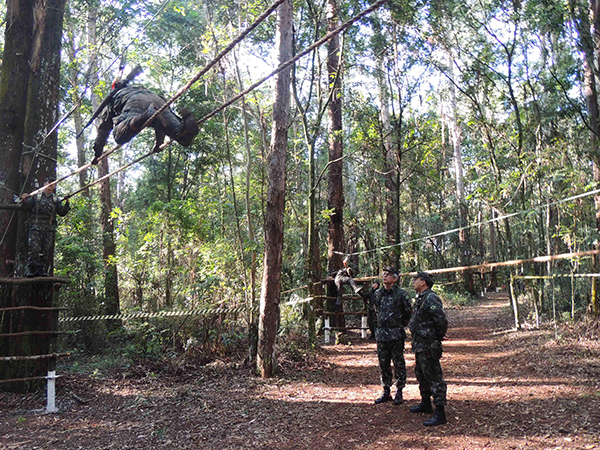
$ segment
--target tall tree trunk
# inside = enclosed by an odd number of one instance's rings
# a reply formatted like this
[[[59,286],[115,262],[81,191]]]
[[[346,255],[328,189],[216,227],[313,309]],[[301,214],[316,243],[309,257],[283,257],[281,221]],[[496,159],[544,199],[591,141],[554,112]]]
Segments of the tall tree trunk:
[[[270,153],[268,157],[268,188],[265,218],[265,243],[264,266],[260,304],[259,333],[257,360],[257,367],[263,379],[272,376],[276,368],[275,345],[279,310],[284,221],[287,149],[288,126],[290,103],[290,67],[277,75],[274,104],[272,133]],[[279,6],[277,16],[276,45],[278,49],[278,62],[282,63],[290,59],[292,52],[292,5],[290,0]]]
[[[258,311],[258,305],[256,299],[257,253],[254,244],[250,250],[250,277],[248,289],[248,354],[251,365],[256,361],[258,337],[258,324],[259,320]],[[252,161],[253,158],[249,135],[249,127],[248,118],[250,114],[245,96],[241,99],[242,105],[242,114],[244,130],[244,141],[246,152],[246,172],[245,195],[246,220],[248,231],[248,240],[253,244],[256,240],[254,225],[252,214],[251,197],[250,193],[251,189]],[[238,62],[238,55],[234,52],[235,69],[240,91],[244,90],[244,88]]]
[[[57,120],[60,77],[60,54],[65,0],[33,1],[11,0],[8,5],[6,39],[0,86],[0,118],[2,134],[0,138],[3,166],[7,170],[0,175],[3,185],[15,193],[32,191],[49,176],[54,176],[56,172],[57,144],[57,132],[52,130]],[[20,277],[27,255],[27,241],[26,216],[20,213],[18,219],[9,218],[3,231],[2,244],[2,266],[6,275],[9,270],[4,258],[6,256],[16,261],[16,275]],[[52,283],[22,286],[4,285],[1,290],[0,306],[30,306],[51,307],[53,302]],[[5,379],[38,376],[46,373],[48,360],[0,363],[0,377]],[[1,331],[6,333],[40,329],[49,312],[28,314],[21,317],[13,313],[2,315]],[[24,339],[18,341],[10,338],[0,349],[0,355],[27,355],[48,354],[48,339]],[[46,267],[52,272],[53,249],[46,257]],[[16,389],[25,388],[21,383]]]
[[[400,153],[400,136],[398,136],[398,152],[392,146],[392,129],[390,115],[390,90],[388,84],[388,75],[382,51],[376,58],[376,65],[375,78],[377,82],[379,93],[381,138],[382,153],[385,164],[385,205],[386,225],[385,229],[387,238],[386,245],[393,245],[399,243],[399,220],[398,216],[399,204],[399,170],[397,157]],[[394,247],[389,250],[388,255],[384,264],[398,267],[400,254],[398,247]],[[376,40],[384,41],[381,24],[376,11],[372,15],[376,20],[372,23]],[[398,125],[398,135],[401,133]]]
[[[115,315],[120,313],[120,304],[116,258],[116,245],[114,237],[114,224],[111,217],[112,207],[110,177],[99,183],[99,198],[101,206],[100,217],[103,251],[103,260],[105,273],[104,292],[105,313],[109,315]],[[90,5],[88,12],[88,43],[91,48],[96,49],[97,10],[95,5]],[[103,177],[110,172],[107,158],[103,158],[98,165],[98,176]],[[91,61],[90,74],[90,80],[93,85],[98,84],[98,77],[96,59]],[[92,92],[91,99],[93,110],[97,109],[101,101],[96,94]],[[120,326],[120,321],[107,321],[108,329],[114,330]]]
[[[256,273],[257,253],[253,244],[256,240],[253,219],[251,209],[251,200],[250,196],[252,167],[252,155],[249,134],[249,129],[248,118],[249,114],[245,97],[241,98],[244,130],[244,140],[246,151],[246,178],[245,195],[246,217],[248,232],[248,240],[252,243],[252,247],[250,251],[250,276],[248,314],[248,325],[249,357],[251,365],[256,361],[258,334],[258,311],[256,299]],[[237,55],[234,52],[236,73],[241,91],[244,89],[238,63]]]
[[[21,181],[19,167],[22,149],[27,100],[29,65],[33,35],[33,13],[35,0],[8,0],[7,5],[5,39],[0,82],[0,156],[3,168],[0,172],[0,203],[9,204],[14,202],[14,196],[21,193]],[[18,221],[18,213],[8,210],[0,210],[0,276],[9,276],[13,271],[16,252],[16,240]]]
[[[580,2],[572,0],[570,2],[572,16],[576,25],[580,40],[579,44],[584,54],[584,84],[586,101],[588,125],[591,133],[590,140],[589,152],[593,167],[593,178],[597,188],[600,187],[600,149],[598,135],[600,128],[600,113],[598,100],[597,83],[595,71],[595,64],[600,61],[600,41],[599,32],[600,22],[599,3],[595,0],[591,0],[589,5],[585,2]],[[590,313],[596,320],[600,315],[600,289],[597,278],[593,277],[591,283]],[[595,225],[597,232],[600,232],[600,196],[596,195],[594,199],[596,214],[596,221]],[[592,271],[597,272],[600,268],[600,259],[599,255],[594,255],[592,261]],[[591,9],[592,15],[593,27],[595,34],[593,35],[589,15]],[[595,244],[594,249],[600,249],[600,245]]]
[[[468,223],[468,210],[465,199],[462,154],[462,133],[458,120],[458,112],[456,96],[456,89],[453,81],[450,84],[451,97],[450,112],[450,122],[449,129],[453,147],[456,190],[456,194],[458,210],[458,222],[461,229],[459,232],[459,243],[460,259],[461,265],[466,266],[470,265],[471,258],[470,257],[471,249],[469,231],[467,227]],[[463,274],[465,288],[470,294],[475,294],[475,289],[473,279],[472,271],[465,271]],[[450,78],[454,81],[454,71],[453,73],[454,61],[450,50],[448,53],[448,61],[450,69]]]
[[[331,274],[342,268],[342,255],[338,252],[344,252],[344,240],[343,217],[344,202],[343,173],[342,106],[342,76],[340,64],[340,42],[338,34],[328,42],[328,58],[327,63],[329,84],[333,90],[328,112],[330,121],[329,140],[329,181],[327,194],[328,198],[328,208],[332,211],[328,225],[328,273]],[[328,31],[331,31],[339,26],[339,15],[338,0],[327,0]],[[330,300],[328,309],[338,312],[343,312],[343,305]],[[332,320],[332,326],[339,327],[345,327],[343,316],[335,316],[337,320]],[[338,293],[331,283],[328,289],[328,297],[336,297]]]
[[[86,162],[85,153],[85,138],[82,133],[83,129],[83,121],[81,109],[78,105],[81,86],[80,83],[80,73],[81,67],[76,63],[80,57],[75,40],[76,34],[75,24],[71,21],[68,25],[69,33],[69,45],[65,50],[69,58],[69,67],[68,71],[70,80],[73,87],[71,97],[75,109],[72,114],[76,138],[77,162],[79,167],[83,166]],[[87,171],[82,171],[78,174],[79,180],[79,187],[82,188],[87,184]],[[82,193],[89,198],[89,188]],[[89,222],[87,225],[92,226]]]

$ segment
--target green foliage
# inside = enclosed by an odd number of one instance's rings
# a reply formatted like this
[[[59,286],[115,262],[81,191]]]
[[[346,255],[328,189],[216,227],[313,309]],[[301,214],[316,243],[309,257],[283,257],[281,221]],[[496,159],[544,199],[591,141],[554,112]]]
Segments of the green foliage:
[[[358,252],[360,275],[376,275],[383,264],[392,261],[402,269],[455,267],[468,259],[472,264],[589,249],[598,238],[591,198],[539,207],[594,188],[583,84],[582,55],[566,3],[547,0],[520,2],[437,2],[394,0],[345,32],[343,61],[345,222],[346,241]],[[99,354],[106,347],[123,350],[129,360],[159,361],[164,348],[203,359],[208,353],[232,353],[245,344],[252,291],[255,311],[262,272],[263,233],[272,102],[269,82],[245,97],[246,117],[239,102],[202,124],[200,134],[189,149],[173,144],[112,179],[113,220],[117,249],[107,262],[118,267],[122,312],[216,307],[241,308],[242,313],[194,318],[180,328],[161,322],[126,324],[109,337],[103,321],[72,325],[65,345]],[[138,79],[168,99],[190,80],[265,8],[263,2],[216,1],[207,6],[186,0],[171,2],[160,12],[161,3],[130,0],[105,3],[69,2],[61,92],[65,110],[82,101],[82,117],[92,113],[91,90],[103,98],[118,71],[115,64],[127,47],[128,66],[139,63],[146,69]],[[295,101],[290,118],[282,279],[282,291],[307,283],[309,155],[314,150],[316,219],[322,267],[326,267],[328,223],[334,212],[327,200],[328,131],[326,118],[330,82],[326,75],[326,53],[323,47],[294,65]],[[72,278],[61,294],[61,302],[74,315],[104,314],[104,266],[97,194],[92,188],[90,198],[80,195],[71,199],[73,210],[59,223],[54,274]],[[175,111],[187,106],[200,119],[273,68],[274,14],[227,57],[176,100]],[[295,2],[294,45],[298,53],[326,33],[327,16],[323,3]],[[544,318],[553,297],[559,314],[582,315],[589,302],[589,280],[578,279],[572,294],[570,282],[562,280],[542,295]],[[455,123],[460,131],[467,223],[487,222],[469,229],[465,236],[445,232],[460,226],[451,126]],[[155,134],[148,129],[110,158],[111,170],[151,150]],[[302,307],[281,306],[280,337],[305,335],[305,319]],[[73,124],[68,120],[59,132],[61,172],[72,166]],[[463,306],[471,300],[460,284],[437,288],[449,306]],[[92,6],[97,14],[98,49],[87,46],[87,18]],[[370,3],[358,0],[341,4],[342,21],[348,19]],[[95,57],[101,72],[99,83],[93,87],[86,74]],[[398,239],[388,237],[387,224],[396,215]],[[571,268],[582,273],[590,270],[589,260],[580,260]],[[79,187],[75,177],[60,185],[66,193]],[[486,220],[522,211],[529,212],[490,224]],[[250,271],[255,270],[257,281],[251,286]],[[91,131],[85,144],[89,156]]]

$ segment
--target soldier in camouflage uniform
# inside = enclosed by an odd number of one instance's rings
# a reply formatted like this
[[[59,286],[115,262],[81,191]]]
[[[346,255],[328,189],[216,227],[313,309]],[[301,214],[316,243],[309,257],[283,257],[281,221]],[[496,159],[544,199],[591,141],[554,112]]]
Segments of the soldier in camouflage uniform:
[[[334,283],[337,289],[337,293],[336,306],[340,306],[342,303],[343,289],[343,285],[348,284],[350,285],[356,294],[361,294],[360,293],[363,288],[363,286],[356,283],[354,279],[353,280],[354,271],[349,264],[349,258],[344,258],[343,263],[344,267],[333,274],[334,278]]]
[[[442,353],[442,343],[448,327],[447,319],[440,299],[431,289],[433,282],[431,275],[425,272],[418,272],[413,278],[413,287],[418,294],[414,309],[414,313],[409,325],[412,336],[412,347],[415,354],[416,365],[415,370],[416,377],[419,383],[419,388],[422,399],[420,404],[409,408],[412,413],[435,413],[432,417],[424,422],[424,426],[436,426],[447,422],[445,412],[447,386],[444,380],[440,360]],[[437,409],[433,411],[431,401],[431,396]]]
[[[404,356],[404,348],[406,335],[404,327],[408,324],[411,316],[411,308],[408,294],[395,284],[399,277],[394,267],[388,267],[383,270],[383,285],[373,294],[372,301],[377,317],[377,327],[375,332],[377,343],[377,351],[383,389],[383,393],[381,397],[375,400],[376,404],[387,402],[392,400],[391,394],[392,378],[391,362],[394,362],[394,373],[396,381],[396,393],[393,401],[397,406],[403,402],[402,391],[406,383],[406,368]]]
[[[56,215],[64,216],[69,212],[70,208],[68,199],[62,202],[55,193],[56,182],[54,178],[50,177],[46,179],[46,185],[42,191],[32,197],[27,194],[23,194],[21,202],[23,208],[29,212],[29,218],[27,223],[28,229],[28,255],[25,274],[27,277],[42,276],[48,276],[47,259],[51,254],[57,222]]]
[[[163,98],[147,89],[140,86],[128,86],[120,87],[117,81],[113,85],[117,89],[112,98],[105,108],[101,117],[102,121],[98,129],[96,139],[93,147],[95,154],[92,164],[97,164],[110,133],[114,129],[114,139],[119,145],[128,142],[141,131],[142,125],[166,102]],[[178,117],[168,108],[149,125],[155,130],[156,142],[153,151],[158,152],[167,135],[185,147],[190,146],[199,131],[198,124],[192,113],[186,108],[181,109],[182,118]]]

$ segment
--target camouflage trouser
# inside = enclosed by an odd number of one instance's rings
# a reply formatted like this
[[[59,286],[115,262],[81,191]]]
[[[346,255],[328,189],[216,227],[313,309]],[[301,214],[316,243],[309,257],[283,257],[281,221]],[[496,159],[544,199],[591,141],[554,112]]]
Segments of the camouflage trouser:
[[[415,357],[416,363],[415,370],[415,374],[419,384],[419,388],[422,398],[429,398],[433,396],[433,403],[438,406],[446,406],[446,401],[447,385],[443,378],[442,368],[440,362],[441,353],[432,355],[430,351],[421,350],[416,352]]]
[[[132,120],[137,120],[142,123],[136,125],[140,126],[150,117],[145,117],[146,111],[132,110],[128,110],[116,118],[117,123],[113,131],[113,136],[116,142],[121,145],[128,142],[139,133],[140,129],[133,130],[130,126]],[[174,139],[182,128],[182,121],[167,108],[150,126],[156,130],[157,135],[166,135]]]
[[[30,271],[33,271],[33,274],[47,270],[46,263],[50,255],[54,238],[54,229],[50,227],[43,227],[32,225],[29,230],[28,239],[28,254],[27,265]]]
[[[404,339],[397,339],[399,340],[385,341],[377,341],[377,351],[381,376],[381,383],[384,388],[390,388],[392,385],[393,375],[392,377],[391,363],[393,360],[394,368],[394,373],[396,381],[396,387],[401,390],[406,384],[407,375],[404,354]]]

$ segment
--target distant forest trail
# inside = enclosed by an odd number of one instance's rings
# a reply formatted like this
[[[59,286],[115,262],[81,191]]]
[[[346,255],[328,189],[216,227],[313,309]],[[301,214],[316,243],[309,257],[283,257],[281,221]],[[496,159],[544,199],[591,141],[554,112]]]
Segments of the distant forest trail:
[[[132,371],[114,374],[110,379],[70,374],[59,380],[57,403],[61,413],[49,415],[38,411],[45,406],[44,396],[20,396],[13,394],[0,393],[0,449],[7,449],[261,449],[379,449],[600,449],[600,347],[598,336],[580,335],[573,329],[557,340],[553,329],[521,332],[504,332],[512,325],[507,297],[497,293],[472,306],[448,310],[450,329],[442,364],[448,384],[448,425],[425,429],[421,423],[429,416],[410,414],[408,407],[420,400],[414,374],[414,354],[406,352],[409,379],[403,406],[375,405],[373,401],[380,393],[375,343],[351,337],[351,345],[326,346],[308,361],[285,359],[281,362],[282,373],[276,378],[265,380],[255,377],[248,368],[217,362],[201,367],[190,366],[166,375],[135,377]]]

